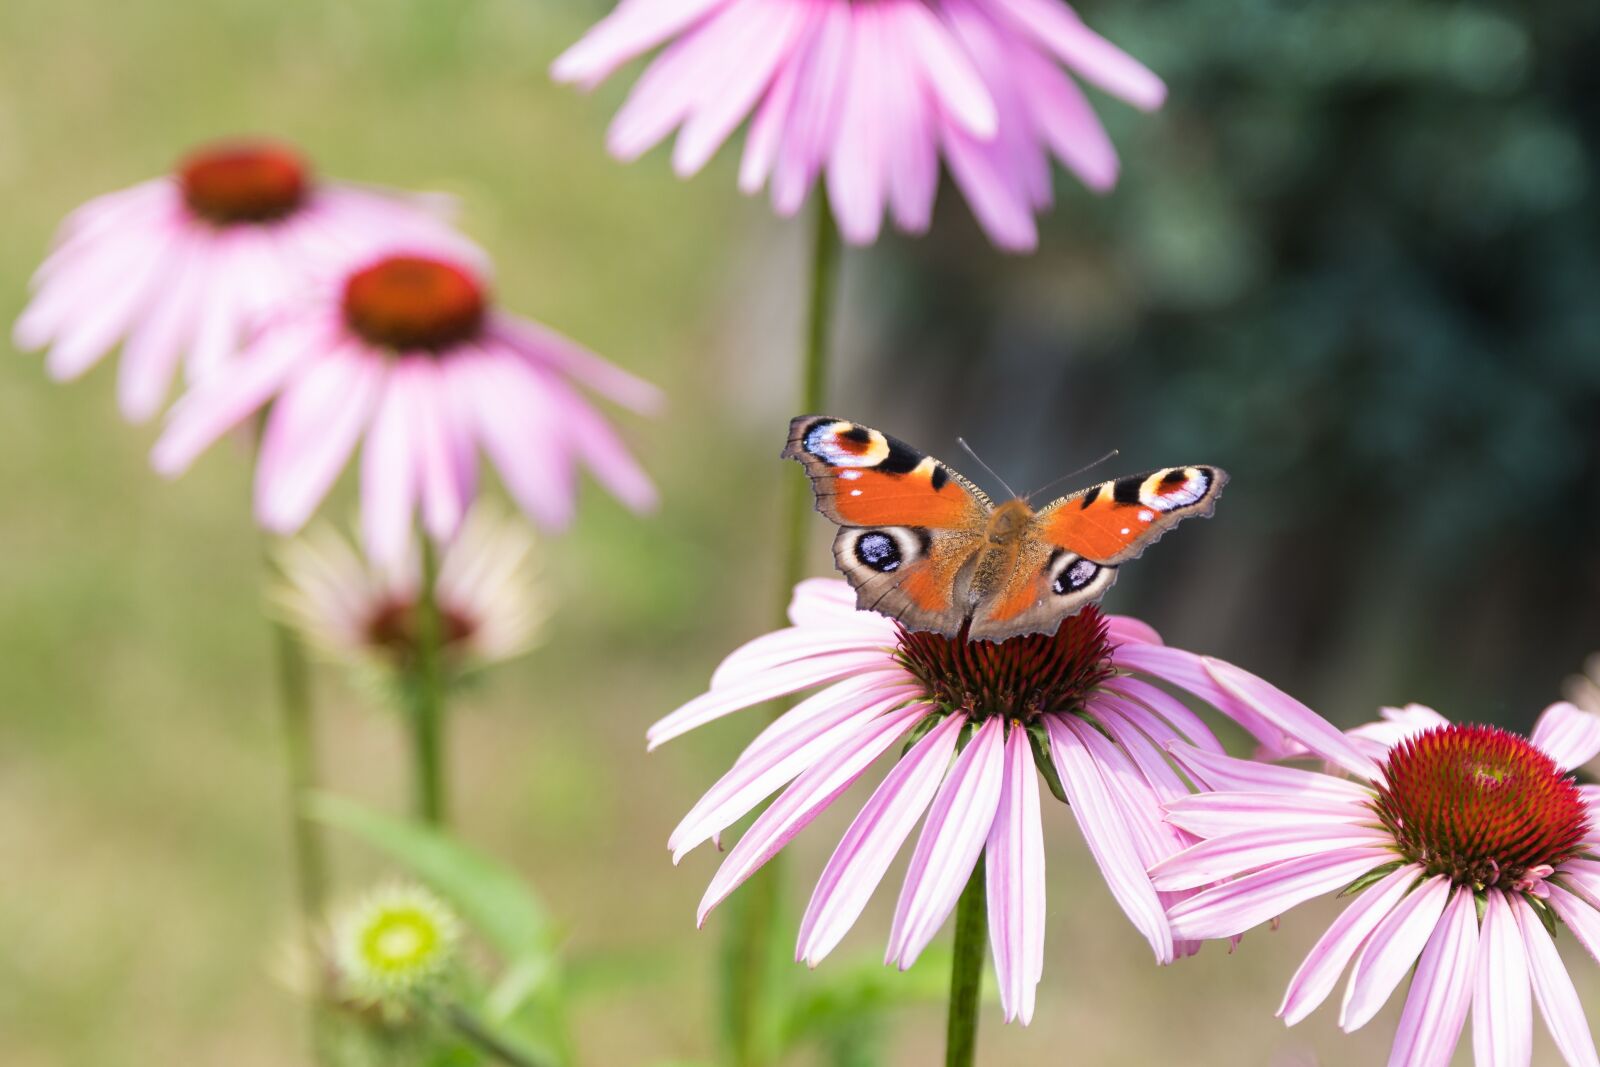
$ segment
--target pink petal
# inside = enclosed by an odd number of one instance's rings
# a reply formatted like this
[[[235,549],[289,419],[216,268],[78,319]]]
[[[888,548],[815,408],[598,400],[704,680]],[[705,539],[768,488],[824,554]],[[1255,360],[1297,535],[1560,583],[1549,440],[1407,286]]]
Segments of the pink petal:
[[[1480,935],[1476,982],[1472,1000],[1475,1062],[1486,1067],[1524,1067],[1532,1061],[1532,1014],[1527,956],[1515,916],[1504,894],[1496,889],[1486,892],[1486,902]]]
[[[1191,744],[1218,754],[1224,753],[1223,746],[1210,729],[1196,714],[1171,694],[1142,679],[1129,676],[1119,676],[1109,681],[1105,691],[1134,704],[1134,708],[1118,705],[1141,729],[1154,739],[1167,730],[1175,731]],[[1152,716],[1158,716],[1164,729],[1150,725],[1147,719]]]
[[[1200,698],[1239,723],[1266,746],[1270,755],[1276,755],[1282,748],[1284,737],[1281,730],[1232,698],[1216,682],[1207,671],[1204,658],[1188,651],[1169,647],[1143,644],[1125,644],[1113,649],[1112,661],[1118,668],[1139,672]],[[1124,680],[1119,678],[1116,684],[1121,685]]]
[[[1578,941],[1596,960],[1600,962],[1600,911],[1590,902],[1568,891],[1557,884],[1547,883],[1549,904]]]
[[[823,9],[808,7],[803,10],[805,24],[775,75],[756,112],[746,136],[745,149],[740,168],[738,184],[741,191],[750,194],[759,190],[771,174],[781,147],[786,124],[791,116],[800,73],[810,49],[810,42],[823,15]]]
[[[181,473],[216,439],[259,409],[301,365],[316,358],[339,342],[299,323],[264,334],[258,343],[240,357],[227,374],[217,376],[181,397],[170,411],[165,429],[152,450],[152,464],[158,472],[170,477]]]
[[[898,761],[848,828],[819,879],[802,920],[797,943],[796,957],[813,967],[833,949],[858,917],[912,828],[930,803],[949,766],[949,760],[966,720],[951,714],[932,729]]]
[[[998,129],[999,119],[995,105],[979,73],[954,39],[950,29],[921,3],[903,4],[896,11],[897,29],[903,33],[907,50],[920,67],[925,83],[955,128],[981,141],[992,138]]]
[[[1448,1067],[1471,1004],[1477,968],[1478,928],[1473,892],[1464,887],[1456,893],[1419,960],[1389,1059],[1389,1067]]]
[[[598,413],[579,397],[563,387],[558,387],[555,400],[562,408],[573,447],[600,483],[625,506],[637,512],[651,512],[658,506],[659,497],[652,481],[628,450],[616,432]]]
[[[1055,65],[1029,48],[1016,48],[1014,73],[1019,81],[1034,124],[1045,141],[1066,166],[1076,174],[1086,187],[1096,192],[1106,192],[1115,186],[1119,172],[1118,156],[1110,138],[1081,89]]]
[[[988,837],[986,876],[990,940],[1005,1020],[1030,1023],[1034,1009],[1036,988],[1042,976],[1045,932],[1045,866],[1037,775],[1026,729],[1014,724],[1006,740],[1004,774],[999,806]]]
[[[891,932],[886,962],[908,969],[939,930],[954,907],[985,844],[997,810],[1004,771],[1002,719],[990,718],[979,727],[957,760],[929,810],[901,892]]]
[[[436,360],[426,355],[409,355],[400,359],[393,372],[401,378],[411,415],[413,454],[419,469],[423,524],[429,535],[442,543],[453,537],[465,513],[468,501],[469,486],[462,483],[458,457],[462,451],[459,429],[454,425],[450,390]]]
[[[1587,763],[1600,753],[1600,717],[1586,712],[1567,702],[1558,702],[1548,707],[1537,720],[1529,740],[1548,755],[1564,770],[1569,770]]]
[[[850,66],[853,43],[849,5],[831,3],[826,5],[819,27],[812,38],[797,80],[793,114],[787,122],[772,179],[772,202],[778,214],[789,217],[799,210],[821,165],[835,141],[843,88]]]
[[[1019,253],[1032,252],[1038,245],[1038,235],[1031,204],[1019,184],[1017,171],[963,131],[944,125],[941,131],[941,140],[946,160],[953,178],[961,189],[978,222],[995,245],[1005,251]]]
[[[1324,1001],[1334,988],[1340,975],[1370,935],[1404,897],[1424,871],[1414,864],[1401,867],[1360,893],[1340,915],[1313,947],[1290,982],[1278,1014],[1288,1026],[1304,1019]]]
[[[1390,997],[1430,940],[1449,899],[1451,886],[1447,878],[1433,877],[1421,883],[1394,908],[1368,939],[1355,961],[1341,1008],[1340,1025],[1347,1033],[1358,1029],[1371,1019]]]
[[[1108,637],[1113,644],[1120,644],[1134,642],[1161,645],[1163,641],[1158,632],[1148,624],[1132,616],[1110,615],[1106,617]]]
[[[1055,0],[992,0],[998,8],[1036,36],[1083,79],[1134,106],[1147,111],[1159,108],[1166,97],[1166,88],[1160,79],[1141,64],[1091,30],[1068,8]]]
[[[420,488],[420,471],[413,459],[412,425],[402,377],[391,372],[384,384],[382,394],[374,402],[374,417],[363,448],[360,484],[363,545],[372,560],[382,566],[392,566],[405,557],[412,537],[412,513]]]
[[[530,369],[489,354],[458,356],[452,373],[475,409],[479,441],[516,504],[546,528],[561,529],[570,521],[575,505],[576,486],[569,444],[558,431],[560,417]]]
[[[877,717],[866,729],[855,733],[797,779],[753,824],[722,864],[700,903],[696,924],[703,925],[710,911],[850,787],[878,757],[899,741],[921,717],[920,709],[902,708]]]
[[[728,0],[626,0],[555,60],[550,75],[558,82],[579,84],[588,89],[597,85],[622,65],[684,31]]]
[[[1558,1049],[1571,1067],[1594,1067],[1600,1062],[1582,1006],[1570,977],[1552,941],[1528,902],[1518,897],[1510,901],[1517,918],[1528,960],[1528,969],[1535,1000]]]
[[[830,689],[812,699],[826,698],[824,713],[804,713],[804,726],[791,730],[781,743],[770,743],[742,758],[711,787],[674,829],[667,842],[675,864],[689,851],[726,829],[777,789],[809,768],[832,750],[868,728],[871,722],[905,701],[902,693],[862,693],[858,687],[841,695]]]
[[[1286,734],[1299,740],[1313,753],[1363,779],[1372,780],[1380,776],[1376,764],[1358,749],[1337,729],[1299,702],[1258,677],[1223,661],[1207,657],[1205,662],[1208,673],[1230,695]]]
[[[936,131],[933,124],[932,107],[900,23],[908,8],[921,11],[915,0],[896,0],[880,6],[882,25],[879,56],[882,99],[880,107],[885,129],[888,196],[897,226],[906,232],[921,233],[930,228],[939,175]]]
[[[802,4],[767,4],[751,11],[746,36],[747,44],[714,92],[709,93],[698,111],[691,115],[683,127],[674,150],[673,163],[676,173],[685,178],[699,171],[752,109],[776,76],[780,65],[791,53],[793,44],[810,25],[810,10]]]
[[[192,330],[205,275],[202,253],[191,240],[174,252],[173,274],[164,292],[154,298],[142,321],[136,325],[124,346],[118,369],[118,401],[123,414],[129,421],[144,422],[155,414],[168,394],[186,337]]]
[[[881,22],[876,4],[846,5],[853,18],[855,43],[836,138],[827,171],[828,193],[841,234],[854,244],[871,244],[878,236],[887,193],[887,168],[884,152],[888,131],[879,108],[883,99],[880,32]]]
[[[727,656],[713,673],[711,684],[712,690],[774,668],[815,656],[840,652],[878,650],[882,652],[886,668],[893,667],[903,671],[894,660],[892,648],[886,648],[876,636],[856,630],[837,631],[819,628],[789,628],[760,636],[741,646]]]
[[[1196,793],[1169,800],[1165,806],[1169,822],[1203,838],[1214,838],[1250,830],[1318,824],[1325,830],[1372,821],[1374,817],[1371,808],[1359,802],[1336,801],[1318,796],[1299,797],[1273,792],[1230,792]]]
[[[571,339],[534,321],[497,313],[489,324],[488,334],[491,341],[508,346],[525,357],[551,369],[620,406],[640,414],[655,414],[665,406],[665,396],[658,387],[609,362]]]
[[[1159,962],[1166,963],[1173,959],[1172,933],[1162,906],[1129,837],[1128,824],[1082,738],[1068,717],[1052,715],[1045,717],[1054,762],[1074,815],[1114,897],[1132,922],[1148,940]]]
[[[1370,801],[1374,794],[1370,788],[1329,775],[1295,768],[1276,766],[1238,759],[1179,744],[1167,746],[1175,760],[1195,777],[1215,791],[1262,792],[1278,793],[1310,799],[1325,798],[1330,801],[1362,803]]]
[[[1230,938],[1279,916],[1303,902],[1341,888],[1392,858],[1391,851],[1368,848],[1343,848],[1321,855],[1288,861],[1205,890],[1174,905],[1168,912],[1175,936],[1196,940]]]
[[[1331,850],[1367,846],[1380,847],[1394,838],[1385,829],[1341,824],[1311,823],[1285,826],[1277,825],[1241,831],[1200,843],[1152,867],[1149,875],[1157,888],[1168,891],[1193,889],[1284,861],[1326,853]]]
[[[256,475],[256,515],[264,527],[282,535],[298,531],[324,497],[346,463],[368,421],[387,371],[380,358],[353,347],[323,355],[287,385],[268,413]]]
[[[881,650],[862,653],[847,653],[818,657],[766,673],[762,676],[706,693],[688,702],[650,727],[647,736],[650,749],[693,729],[731,713],[802,690],[826,684],[882,665],[884,658]]]
[[[796,704],[765,727],[742,751],[735,762],[741,762],[762,754],[771,747],[791,745],[800,734],[816,729],[816,721],[834,719],[845,712],[837,705],[853,703],[858,706],[867,701],[893,695],[910,702],[921,696],[919,688],[905,685],[905,676],[899,672],[875,671],[860,674],[833,685]],[[918,701],[925,717],[936,710],[934,706]]]

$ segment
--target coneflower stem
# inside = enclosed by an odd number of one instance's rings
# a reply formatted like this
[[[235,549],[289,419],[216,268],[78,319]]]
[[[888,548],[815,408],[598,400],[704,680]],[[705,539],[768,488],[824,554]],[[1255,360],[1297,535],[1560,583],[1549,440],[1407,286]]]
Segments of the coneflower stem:
[[[445,701],[442,665],[443,625],[437,597],[438,557],[432,540],[425,532],[421,537],[421,576],[417,608],[417,642],[413,676],[411,684],[415,814],[422,821],[432,825],[443,825],[446,820],[446,803],[444,779],[443,724]]]
[[[316,788],[318,778],[309,671],[303,647],[297,635],[284,623],[272,623],[277,679],[277,692],[283,731],[290,810],[290,831],[302,937],[308,959],[320,977],[320,945],[317,935],[326,902],[327,868],[320,830],[306,810],[306,801]],[[319,988],[310,1002],[310,1034],[314,1063],[327,1063],[328,1018],[323,989]]]
[[[972,1067],[975,1059],[979,1009],[987,935],[987,909],[984,859],[981,854],[957,903],[947,1026],[946,1067]]]
[[[777,854],[750,879],[730,904],[730,924],[724,951],[722,1002],[725,1035],[734,1067],[763,1067],[775,1057],[779,998],[775,988],[785,962],[779,948],[783,853]],[[839,234],[825,197],[818,194],[812,233],[798,403],[796,414],[821,414],[824,408],[840,256]],[[779,625],[787,625],[787,607],[795,586],[806,574],[806,549],[811,528],[812,494],[808,480],[794,470],[784,507],[783,543],[776,615]],[[782,705],[774,706],[774,715],[782,712]]]

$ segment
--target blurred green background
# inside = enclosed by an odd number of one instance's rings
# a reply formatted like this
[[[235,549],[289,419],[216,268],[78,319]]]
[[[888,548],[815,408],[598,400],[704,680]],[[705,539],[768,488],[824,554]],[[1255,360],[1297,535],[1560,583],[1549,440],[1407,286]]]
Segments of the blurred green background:
[[[1351,724],[1386,702],[1432,701],[1455,717],[1527,726],[1600,636],[1600,217],[1594,191],[1600,156],[1600,8],[1577,3],[1093,1],[1084,15],[1170,80],[1172,102],[1155,118],[1100,101],[1124,157],[1124,186],[1098,201],[1064,180],[1037,257],[993,253],[947,188],[934,237],[848,255],[832,413],[866,420],[952,459],[961,433],[1012,483],[1043,483],[1115,446],[1114,474],[1177,462],[1219,462],[1236,478],[1214,521],[1184,528],[1118,585],[1111,606],[1143,614],[1174,642],[1240,662]],[[720,922],[696,933],[692,913],[715,857],[668,863],[665,834],[756,727],[737,719],[645,757],[643,727],[699,690],[719,656],[770,622],[780,488],[800,473],[777,462],[794,386],[804,229],[735,194],[730,154],[690,184],[674,181],[660,152],[629,168],[605,158],[601,134],[627,80],[587,98],[550,86],[544,68],[606,5],[528,0],[142,0],[13,0],[0,7],[0,318],[13,320],[56,223],[77,202],[160,172],[195,141],[244,132],[298,141],[327,175],[459,194],[466,228],[497,257],[500,298],[666,386],[673,408],[664,421],[621,420],[665,490],[661,515],[639,521],[588,486],[577,529],[546,545],[561,607],[549,646],[491,678],[455,715],[452,758],[457,819],[467,840],[512,862],[567,925],[570,955],[610,978],[580,998],[576,1027],[585,1065],[708,1060],[716,1043],[710,995]],[[302,1063],[301,1013],[278,977],[291,932],[283,788],[245,456],[223,446],[175,485],[157,480],[144,461],[154,431],[118,422],[108,365],[70,389],[47,384],[36,358],[10,354],[0,377],[0,1061],[11,1067]],[[1064,811],[1050,811],[1048,959],[1037,1022],[1025,1031],[984,1015],[983,1063],[1370,1062],[1385,1054],[1399,1002],[1358,1036],[1338,1036],[1330,1009],[1290,1032],[1271,1019],[1283,986],[1332,909],[1306,909],[1273,932],[1162,971],[1115,908]],[[318,677],[325,772],[336,789],[393,809],[404,803],[397,725],[328,672]],[[941,1048],[942,1014],[933,1007],[900,1013],[885,1064],[921,1067]],[[792,896],[801,900],[854,807],[854,793],[792,847]],[[822,974],[880,954],[892,893],[881,897]],[[382,867],[347,841],[338,857],[345,885],[359,891]],[[1600,977],[1586,960],[1573,969],[1587,1003],[1600,999]]]

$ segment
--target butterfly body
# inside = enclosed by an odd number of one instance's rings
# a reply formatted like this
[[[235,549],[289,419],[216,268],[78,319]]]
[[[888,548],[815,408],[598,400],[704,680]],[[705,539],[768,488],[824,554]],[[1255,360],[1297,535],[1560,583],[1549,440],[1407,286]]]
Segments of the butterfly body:
[[[888,435],[846,420],[804,415],[792,421],[784,457],[800,460],[812,479],[818,510],[840,527],[834,543],[835,562],[858,593],[858,607],[891,615],[908,628],[994,641],[1029,633],[1053,633],[1064,618],[1099,600],[1117,577],[1119,567],[1184,517],[1209,514],[1227,476],[1215,467],[1169,468],[1103,483],[1060,499],[1037,511],[1023,498],[995,504],[978,487],[937,460]]]

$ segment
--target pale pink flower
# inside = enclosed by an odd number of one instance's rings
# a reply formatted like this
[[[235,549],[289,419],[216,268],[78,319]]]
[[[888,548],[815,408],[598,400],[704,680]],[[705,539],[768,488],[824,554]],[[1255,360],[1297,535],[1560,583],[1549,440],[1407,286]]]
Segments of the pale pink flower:
[[[283,580],[272,592],[278,612],[320,653],[332,661],[378,669],[386,674],[413,664],[418,650],[421,579],[420,546],[413,543],[402,561],[392,566],[375,566],[343,533],[328,525],[314,525],[300,536],[283,542],[274,554]],[[435,592],[441,623],[445,666],[455,675],[522,655],[538,643],[548,611],[534,535],[527,523],[491,499],[481,498],[470,509],[459,532],[441,554]]]
[[[620,159],[633,160],[681,127],[672,158],[678,174],[688,176],[702,168],[747,116],[752,116],[739,176],[740,188],[751,194],[770,184],[774,208],[785,217],[798,211],[821,173],[843,236],[858,245],[875,241],[886,209],[903,231],[923,233],[931,220],[942,157],[992,241],[1008,250],[1030,250],[1038,243],[1034,214],[1052,204],[1050,158],[1053,154],[1095,192],[1115,185],[1119,162],[1107,134],[1070,73],[1144,110],[1160,107],[1166,88],[1155,75],[1088,27],[1060,0],[624,0],[554,63],[557,80],[592,88],[635,57],[663,46],[612,123],[608,147]]]
[[[1527,739],[1494,727],[1454,724],[1421,705],[1386,710],[1384,722],[1352,731],[1357,749],[1326,746],[1324,736],[1307,736],[1306,749],[1342,771],[1338,775],[1242,761],[1178,744],[1171,751],[1198,784],[1213,790],[1167,802],[1171,825],[1206,840],[1152,867],[1153,883],[1166,891],[1192,893],[1168,910],[1177,937],[1232,938],[1315,897],[1342,890],[1352,901],[1314,947],[1291,982],[1278,1014],[1292,1026],[1328,998],[1346,967],[1351,967],[1338,1022],[1348,1032],[1365,1025],[1413,973],[1389,1063],[1417,1067],[1449,1064],[1470,1009],[1475,1062],[1482,1067],[1530,1063],[1534,1002],[1568,1064],[1600,1064],[1581,1005],[1554,943],[1563,924],[1592,956],[1600,953],[1599,787],[1578,785],[1569,771],[1600,753],[1600,718],[1563,703],[1547,708]],[[1293,714],[1282,695],[1240,687],[1258,711]]]
[[[151,458],[159,472],[176,476],[227,430],[266,408],[256,478],[256,514],[263,527],[290,534],[305,524],[361,441],[362,536],[369,556],[384,566],[403,558],[416,510],[427,533],[441,541],[452,536],[477,488],[477,450],[482,447],[518,505],[548,528],[566,525],[575,507],[577,465],[581,461],[626,505],[642,511],[655,505],[655,488],[611,427],[576,387],[582,385],[636,412],[658,407],[659,391],[553,331],[493,307],[481,258],[461,240],[392,245],[370,254],[304,302],[271,320],[227,369],[202,381],[176,402]]]
[[[240,142],[209,146],[190,155],[174,173],[96,198],[74,211],[59,229],[53,251],[32,279],[33,296],[14,327],[15,344],[22,350],[50,349],[45,369],[56,380],[76,379],[121,343],[117,399],[126,418],[143,422],[162,408],[180,361],[193,382],[227,361],[265,319],[294,297],[331,258],[402,232],[443,230],[437,200],[315,179],[300,156],[283,145]]]
[[[859,813],[821,875],[800,927],[796,958],[815,966],[849,930],[920,817],[927,814],[899,900],[885,962],[910,967],[950,914],[980,855],[985,855],[991,944],[1005,1017],[1029,1021],[1044,960],[1045,884],[1039,784],[1040,770],[1067,802],[1116,900],[1164,963],[1197,947],[1174,937],[1145,868],[1196,840],[1161,820],[1160,804],[1188,791],[1163,754],[1163,746],[1181,739],[1220,756],[1221,744],[1176,692],[1234,715],[1264,738],[1317,728],[1298,712],[1286,723],[1253,713],[1209,676],[1215,661],[1163,645],[1143,622],[1089,609],[1065,621],[1054,636],[1031,635],[996,644],[905,632],[891,618],[855,609],[855,594],[840,580],[801,582],[791,603],[789,628],[758,638],[731,654],[714,673],[710,689],[650,728],[651,747],[733,712],[821,686],[764,730],[680,823],[668,841],[675,860],[720,833],[789,782],[727,855],[700,903],[699,921],[845,791],[880,756],[911,742]]]

